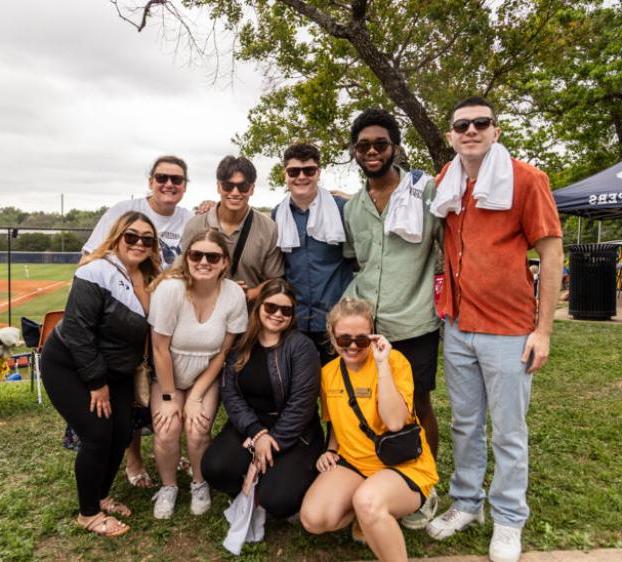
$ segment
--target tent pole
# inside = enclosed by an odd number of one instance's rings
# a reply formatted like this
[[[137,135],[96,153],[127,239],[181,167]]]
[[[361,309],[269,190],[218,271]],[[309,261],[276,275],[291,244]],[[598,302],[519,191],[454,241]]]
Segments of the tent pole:
[[[597,242],[600,243],[601,241],[601,233],[602,221],[598,221],[598,238]]]
[[[578,218],[578,223],[577,240],[577,244],[580,244],[581,230],[581,224],[582,218],[580,215]]]

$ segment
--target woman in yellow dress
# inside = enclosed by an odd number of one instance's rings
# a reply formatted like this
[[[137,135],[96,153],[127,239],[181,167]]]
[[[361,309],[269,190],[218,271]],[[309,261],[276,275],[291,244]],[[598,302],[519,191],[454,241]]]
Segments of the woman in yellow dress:
[[[301,521],[307,531],[318,534],[344,528],[357,518],[366,541],[380,561],[407,561],[406,545],[397,519],[420,509],[438,479],[434,460],[422,429],[421,434],[422,453],[415,459],[393,466],[386,466],[376,455],[374,443],[359,427],[359,420],[350,406],[340,367],[340,360],[344,362],[359,406],[370,428],[378,435],[387,431],[397,431],[417,419],[413,413],[414,388],[410,364],[402,354],[392,348],[385,336],[373,334],[373,317],[370,305],[364,301],[345,298],[331,310],[327,318],[328,333],[339,357],[323,366],[321,381],[322,418],[330,423],[328,446],[317,462],[319,475],[305,496],[300,515]]]

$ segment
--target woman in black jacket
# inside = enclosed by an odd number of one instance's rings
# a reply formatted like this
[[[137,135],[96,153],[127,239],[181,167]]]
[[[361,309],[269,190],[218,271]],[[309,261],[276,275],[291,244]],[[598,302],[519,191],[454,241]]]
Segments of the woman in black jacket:
[[[92,253],[76,271],[63,319],[48,339],[42,353],[42,379],[52,404],[76,431],[82,443],[76,458],[75,469],[80,509],[77,524],[92,532],[106,536],[118,536],[127,532],[130,527],[109,514],[114,513],[124,516],[132,515],[129,508],[109,497],[109,491],[131,437],[130,411],[133,400],[133,375],[143,358],[148,327],[147,316],[149,300],[146,287],[159,271],[160,261],[156,230],[150,219],[142,213],[130,211],[124,214],[114,223],[106,240]]]
[[[249,327],[228,359],[222,378],[221,394],[229,419],[204,456],[202,462],[202,474],[211,486],[234,497],[240,492],[245,475],[253,458],[250,451],[254,450],[254,460],[261,474],[256,490],[257,503],[276,518],[286,518],[298,512],[306,491],[316,476],[315,462],[323,450],[323,435],[317,410],[320,381],[320,361],[313,342],[295,329],[294,313],[295,299],[291,285],[280,279],[274,279],[264,284],[255,302],[249,321]]]

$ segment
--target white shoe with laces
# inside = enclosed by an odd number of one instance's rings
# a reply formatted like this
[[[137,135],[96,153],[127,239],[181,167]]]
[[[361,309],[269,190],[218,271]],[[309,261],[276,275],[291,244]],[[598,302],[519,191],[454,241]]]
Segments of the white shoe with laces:
[[[520,558],[522,549],[521,540],[522,529],[494,523],[493,534],[489,548],[489,557],[492,562],[517,562]]]
[[[210,489],[207,482],[204,481],[200,483],[191,482],[191,503],[190,510],[193,515],[201,515],[207,512],[211,506]]]
[[[429,536],[436,540],[442,540],[451,536],[457,532],[463,530],[468,526],[476,523],[483,524],[484,520],[483,508],[474,514],[458,510],[455,506],[451,506],[446,512],[432,520],[426,527],[426,531]]]
[[[152,501],[155,501],[153,512],[154,518],[159,519],[169,519],[174,512],[178,491],[178,486],[163,486],[152,496]]]
[[[438,508],[438,497],[435,488],[431,488],[433,489],[423,506],[417,511],[401,518],[400,522],[403,527],[413,530],[417,530],[424,529],[431,521],[434,517]]]

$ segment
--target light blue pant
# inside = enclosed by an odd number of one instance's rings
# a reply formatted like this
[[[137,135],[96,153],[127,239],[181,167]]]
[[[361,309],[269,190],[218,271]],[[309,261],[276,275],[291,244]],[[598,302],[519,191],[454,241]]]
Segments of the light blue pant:
[[[529,514],[526,496],[528,481],[528,434],[526,418],[530,397],[532,376],[526,372],[526,366],[520,359],[528,336],[505,336],[463,332],[458,329],[457,321],[453,326],[446,320],[444,340],[445,376],[452,408],[452,430],[454,469],[450,484],[450,494],[457,509],[475,514],[480,508],[485,497],[483,486],[487,465],[486,414],[489,409],[492,425],[492,447],[495,463],[494,473],[489,492],[491,514],[495,522],[512,527],[523,527]]]

